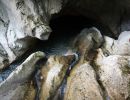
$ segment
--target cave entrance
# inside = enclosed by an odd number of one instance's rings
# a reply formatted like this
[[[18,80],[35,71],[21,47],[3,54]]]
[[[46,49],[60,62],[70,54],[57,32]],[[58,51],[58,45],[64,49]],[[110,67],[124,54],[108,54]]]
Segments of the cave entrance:
[[[51,39],[54,35],[58,36],[56,35],[63,36],[68,36],[70,37],[75,35],[79,33],[82,29],[87,27],[88,28],[93,26],[97,26],[95,22],[94,21],[94,20],[87,18],[83,16],[77,15],[76,16],[72,15],[63,15],[65,16],[61,16],[56,18],[52,18],[50,22],[50,27],[51,27],[53,32],[52,33],[50,37]]]
[[[50,26],[52,30],[52,32],[49,38],[50,39],[54,39],[55,37],[60,38],[67,38],[75,36],[79,33],[80,33],[81,30],[85,28],[96,27],[100,30],[104,30],[103,29],[100,23],[97,22],[97,21],[90,18],[88,18],[84,16],[80,15],[62,15],[58,16],[54,15],[50,21]]]
[[[52,30],[52,32],[48,40],[44,41],[39,40],[38,45],[36,46],[39,46],[34,48],[38,48],[37,49],[44,52],[48,54],[48,53],[50,54],[54,54],[52,53],[56,54],[58,53],[59,55],[59,52],[63,52],[69,48],[70,48],[70,44],[69,46],[70,40],[71,42],[74,38],[75,37],[79,34],[82,29],[86,28],[95,27],[99,29],[100,31],[102,30],[103,32],[103,26],[101,26],[101,24],[97,22],[97,21],[82,15],[65,14],[61,15],[63,14],[59,14],[52,16],[52,17],[50,21],[50,26]]]

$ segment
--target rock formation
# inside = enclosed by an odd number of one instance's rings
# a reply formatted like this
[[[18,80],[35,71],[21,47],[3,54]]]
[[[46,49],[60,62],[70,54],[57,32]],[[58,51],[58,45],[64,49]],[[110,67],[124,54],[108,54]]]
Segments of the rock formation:
[[[54,13],[58,12],[60,8],[57,7],[61,5],[56,6],[55,4],[54,3],[55,10],[54,8],[48,8],[51,6],[45,6],[48,5],[52,5],[52,7],[53,7],[53,3],[52,2],[44,1],[46,2],[41,1],[37,1],[37,2],[29,0],[12,0],[11,2],[8,0],[1,0],[0,3],[1,14],[0,15],[0,22],[1,28],[0,26],[1,33],[0,40],[1,40],[0,44],[1,54],[0,58],[1,56],[0,64],[1,62],[0,68],[2,68],[16,59],[16,57],[18,57],[22,55],[28,48],[29,50],[29,46],[34,44],[35,39],[31,37],[35,37],[39,39],[44,40],[48,39],[51,29],[49,26],[49,16]]]
[[[123,32],[119,35],[119,36],[117,40],[113,39],[109,37],[105,36],[105,42],[103,48],[103,50],[106,54],[111,55],[124,55],[129,56],[130,54],[130,32],[129,31],[125,31]]]
[[[1,0],[0,3],[0,12],[1,10],[0,17],[0,30],[1,34],[0,39],[1,40],[0,44],[1,50],[0,48],[1,53],[0,60],[0,67],[1,69],[9,64],[28,50],[30,46],[34,44],[35,43],[31,42],[36,40],[33,37],[43,40],[49,39],[48,38],[52,29],[49,26],[49,22],[53,14],[59,13],[62,9],[64,14],[71,14],[71,12],[76,13],[78,13],[87,17],[97,20],[98,22],[103,24],[105,28],[108,28],[105,30],[110,30],[109,32],[107,31],[106,34],[110,34],[114,36],[114,34],[118,35],[121,31],[129,31],[130,28],[128,27],[129,25],[129,6],[130,2],[127,0],[123,1],[125,2],[119,1],[114,0],[116,1],[109,0],[111,1],[103,0],[94,1],[86,0],[79,0],[81,1],[73,0],[74,1],[66,0],[12,0],[11,2],[8,0]]]
[[[41,52],[37,52],[31,55],[19,66],[3,81],[0,83],[0,97],[5,97],[5,100],[7,100],[8,97],[9,99],[10,100],[12,98],[13,98],[14,95],[17,95],[17,92],[16,93],[15,90],[17,91],[22,87],[26,87],[27,87],[25,83],[26,82],[28,81],[36,68],[34,67],[36,67],[35,63],[40,59],[46,56],[45,55],[45,54]],[[20,92],[24,91],[22,92],[25,93],[26,91],[26,89],[26,88],[25,89],[25,90],[20,90],[22,91]],[[18,86],[18,90],[17,90],[17,86]],[[25,95],[23,93],[23,96]],[[13,92],[15,93],[10,93]],[[6,97],[7,95],[7,99]],[[25,85],[22,85],[23,84]],[[17,98],[18,100],[18,97]]]
[[[122,0],[94,0],[96,1],[88,0],[0,0],[0,97],[4,100],[20,100],[18,99],[27,100],[39,99],[42,100],[56,100],[60,99],[69,100],[130,100],[130,18],[130,1],[128,0],[120,1]],[[56,35],[51,28],[50,21],[63,16],[83,16],[90,19],[98,23],[97,27],[95,23],[91,27],[83,27],[85,28],[80,30],[79,34],[75,34],[76,27],[74,31],[75,36],[71,38],[64,37],[64,35],[60,35],[61,41],[56,43],[57,48],[48,48],[51,49],[58,49],[60,48],[58,44],[62,45],[60,50],[56,52],[55,51],[49,54],[45,54],[43,51],[47,48],[43,45],[41,45],[43,42],[49,46],[46,42],[50,39],[50,34]],[[42,46],[39,52],[36,45],[38,45]],[[68,39],[68,43],[65,44],[64,38]],[[49,43],[56,45],[52,41]],[[58,27],[59,31],[63,28]],[[23,62],[19,62],[19,60],[23,60]],[[29,54],[26,57],[25,53]],[[37,44],[41,41],[41,44]],[[69,45],[67,48],[66,44]],[[66,32],[65,34],[70,34]],[[63,34],[62,32],[59,34]],[[20,64],[16,64],[16,62]],[[10,66],[14,66],[13,68]]]
[[[96,61],[97,67],[97,72],[98,74],[100,79],[99,79],[102,83],[102,84],[105,89],[107,97],[108,98],[111,100],[129,100],[130,95],[129,91],[130,87],[129,85],[130,79],[130,56],[113,55],[111,55],[107,57],[104,56],[101,49],[100,51],[99,49],[99,53]]]
[[[60,86],[63,80],[65,75],[70,63],[71,63],[72,57],[73,56],[64,57],[66,56],[53,56],[49,58],[45,66],[44,65],[41,71],[42,75],[42,80],[43,80],[41,88],[40,99],[41,100],[53,99],[56,94],[56,92]]]

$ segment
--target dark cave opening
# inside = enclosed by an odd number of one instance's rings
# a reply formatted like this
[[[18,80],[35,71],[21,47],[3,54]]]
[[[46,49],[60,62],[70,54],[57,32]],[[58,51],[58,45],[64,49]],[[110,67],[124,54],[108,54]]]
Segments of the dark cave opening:
[[[62,48],[62,50],[67,48],[69,44],[69,40],[70,41],[79,34],[82,29],[87,28],[94,27],[98,28],[101,32],[102,34],[107,33],[106,30],[106,28],[100,23],[93,19],[89,18],[85,17],[87,16],[77,15],[79,14],[75,15],[68,14],[62,15],[62,14],[60,15],[59,14],[52,16],[52,17],[50,21],[50,26],[52,30],[52,32],[48,40],[44,41],[38,40],[38,42],[35,48],[36,49],[37,49],[36,51],[40,50],[41,51],[46,52],[44,53],[49,52],[47,53],[53,52],[53,51],[53,47],[55,50],[54,50],[55,52],[59,52],[58,49]]]
[[[75,37],[79,34],[82,29],[87,28],[94,27],[98,28],[101,32],[103,34],[107,34],[108,30],[102,24],[91,18],[86,18],[88,17],[78,14],[79,13],[73,14],[68,14],[70,13],[65,14],[61,10],[61,13],[53,15],[50,21],[50,24],[49,24],[52,30],[52,32],[48,40],[44,40],[44,41],[37,39],[35,40],[37,41],[35,45],[35,46],[29,48],[29,49],[23,56],[19,57],[19,60],[15,61],[10,65],[14,64],[18,65],[25,60],[25,58],[29,56],[32,53],[38,51],[42,51],[46,53],[47,55],[60,54],[66,52],[70,47],[71,49],[69,42],[75,38],[73,37]],[[6,69],[7,68],[3,69],[6,70]],[[18,64],[15,63],[17,62]],[[74,11],[73,13],[75,13]],[[10,68],[12,68],[11,66]]]
[[[77,15],[76,16],[72,15],[63,15],[65,16],[61,16],[53,19],[53,17],[50,22],[50,27],[51,27],[53,32],[52,33],[50,37],[51,39],[54,35],[65,36],[63,35],[67,36],[71,36],[70,37],[77,34],[84,28],[89,28],[93,26],[98,27],[98,26],[97,22],[96,24],[94,20],[87,18],[83,16]]]
[[[38,51],[42,51],[47,55],[45,56],[54,55],[60,55],[66,53],[68,49],[72,49],[70,43],[80,32],[82,29],[86,28],[95,27],[99,29],[104,36],[104,34],[106,35],[108,30],[100,23],[95,20],[79,14],[61,14],[62,15],[58,14],[53,16],[52,17],[50,21],[50,26],[52,30],[52,32],[48,40],[44,41],[37,39],[36,40],[37,42],[34,47],[30,47],[30,48],[23,56],[19,57],[19,59],[13,62],[10,66],[10,67],[3,69],[5,72],[6,73],[1,74],[5,77],[9,76],[5,74],[8,72],[8,71],[11,72],[11,70],[15,69],[16,67],[17,66],[22,63],[31,53]],[[6,71],[4,70],[7,70],[7,72]],[[14,66],[15,64],[16,66]]]
[[[72,37],[77,35],[82,29],[87,28],[95,27],[99,29],[100,30],[102,34],[109,35],[108,33],[111,31],[100,22],[94,19],[78,14],[75,15],[71,14],[73,15],[69,14],[65,14],[64,16],[64,14],[59,16],[58,15],[54,15],[54,19],[52,16],[52,19],[50,21],[50,26],[52,30],[52,32],[49,38],[50,39],[54,39],[52,38],[57,36],[62,38],[63,36],[68,37]]]

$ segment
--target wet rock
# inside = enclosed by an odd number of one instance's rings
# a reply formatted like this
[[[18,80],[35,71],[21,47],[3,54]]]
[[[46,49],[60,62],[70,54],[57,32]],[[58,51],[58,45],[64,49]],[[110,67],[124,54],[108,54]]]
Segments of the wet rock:
[[[40,100],[48,100],[48,99],[52,100],[56,94],[56,92],[62,83],[63,80],[67,70],[68,67],[69,69],[69,64],[70,64],[73,57],[74,56],[50,56],[50,57],[47,62],[43,67],[41,71],[42,77],[41,75],[42,80],[41,91],[40,96]]]
[[[30,78],[32,74],[36,68],[35,67],[35,63],[40,59],[46,56],[45,55],[43,52],[37,52],[32,54],[27,58],[27,59],[12,72],[7,78],[7,79],[0,83],[0,95],[2,96],[7,95],[8,98],[8,92],[9,90],[12,91],[18,86],[19,86],[24,83],[28,81]]]
[[[100,79],[99,79],[102,83],[104,88],[105,88],[107,95],[108,93],[108,98],[111,100],[129,100],[130,94],[130,84],[129,86],[130,82],[130,56],[113,55],[111,55],[107,57],[104,56],[102,51],[100,48],[96,61],[97,72],[98,72]]]
[[[102,93],[102,91],[99,84],[98,83],[96,79],[96,75],[94,70],[87,62],[82,64],[81,64],[76,67],[72,72],[69,78],[68,79],[67,86],[65,94],[64,100],[103,100]]]

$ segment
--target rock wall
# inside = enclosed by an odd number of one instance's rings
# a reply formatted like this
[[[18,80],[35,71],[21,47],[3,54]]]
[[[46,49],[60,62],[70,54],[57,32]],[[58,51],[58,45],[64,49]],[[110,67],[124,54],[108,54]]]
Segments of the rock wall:
[[[34,45],[33,41],[35,41],[34,37],[39,39],[42,40],[47,40],[52,30],[49,26],[49,22],[51,18],[52,15],[57,13],[61,11],[61,10],[66,14],[71,14],[71,12],[80,14],[85,16],[96,20],[101,23],[106,27],[109,32],[107,30],[106,34],[113,34],[111,35],[116,36],[122,31],[129,31],[129,11],[130,5],[129,7],[130,2],[128,0],[122,1],[124,2],[115,0],[113,1],[99,0],[95,1],[87,0],[79,0],[81,1],[73,0],[22,0],[10,0],[12,1],[6,0],[1,0],[0,3],[0,30],[1,34],[0,39],[1,40],[0,45],[0,52],[1,50],[0,57],[0,67],[1,69],[9,64],[24,53],[29,49],[30,45]]]
[[[66,53],[67,54],[57,56],[55,55],[50,56],[47,60],[42,60],[43,64],[40,70],[39,68],[34,77],[35,81],[31,81],[30,84],[24,83],[31,80],[29,80],[36,67],[35,65],[38,60],[42,58],[46,58],[46,55],[42,52],[37,52],[31,55],[19,66],[9,75],[9,77],[0,84],[0,97],[4,98],[5,100],[9,100],[13,98],[25,99],[30,100],[36,99],[45,100],[57,100],[61,99],[66,100],[105,100],[103,99],[110,100],[129,100],[130,94],[130,90],[129,92],[130,87],[129,82],[130,84],[130,59],[129,55],[122,52],[120,54],[120,50],[125,49],[129,50],[129,45],[121,47],[123,48],[119,50],[119,52],[112,52],[117,49],[116,46],[120,45],[120,44],[113,44],[113,40],[118,42],[120,40],[124,40],[123,43],[129,44],[130,43],[125,41],[130,38],[129,36],[129,32],[127,32],[127,38],[124,38],[123,32],[120,36],[118,40],[108,38],[104,38],[104,42],[101,34],[99,30],[95,28],[86,29],[85,27],[81,32],[74,40],[74,46],[76,45],[77,54],[73,50]],[[116,48],[109,49],[114,45]],[[22,91],[20,93],[16,91]],[[21,97],[17,96],[21,94]],[[82,46],[84,48],[79,48]],[[109,43],[107,43],[108,41],[109,39]],[[109,51],[110,53],[106,52]],[[23,87],[23,89],[20,88]],[[39,66],[41,65],[36,65]]]
[[[108,31],[101,33],[97,28],[83,29],[77,37],[73,40],[72,48],[71,52],[64,55],[56,56],[54,55],[49,57],[46,62],[42,66],[41,71],[39,68],[35,76],[33,76],[34,71],[36,70],[35,67],[36,62],[45,56],[43,52],[39,52],[31,54],[27,59],[14,70],[9,75],[5,80],[0,79],[0,98],[3,98],[5,100],[16,99],[24,99],[31,100],[35,98],[43,100],[56,100],[60,98],[67,100],[104,100],[102,99],[111,100],[130,100],[130,35],[129,16],[130,2],[127,0],[123,1],[113,0],[98,0],[94,1],[90,0],[29,0],[0,0],[0,70],[7,66],[15,60],[16,60],[35,44],[36,38],[40,40],[47,40],[49,36],[52,31],[50,25],[49,27],[49,22],[53,16],[53,15],[60,16],[59,12],[61,11],[61,14],[72,14],[77,15],[79,14],[93,19],[101,23]],[[110,34],[114,37],[102,36],[105,34]],[[67,69],[69,69],[69,74],[65,77],[67,73]],[[31,77],[36,78],[33,82]],[[76,65],[72,63],[76,60]],[[24,82],[30,82],[29,85]],[[113,39],[118,36],[117,40]],[[62,83],[66,80],[65,84]],[[73,58],[74,55],[77,58]]]
[[[49,26],[49,21],[52,13],[53,14],[59,12],[61,8],[61,1],[51,0],[50,1],[44,0],[45,1],[39,0],[40,1],[30,0],[1,0],[0,3],[0,30],[1,34],[0,39],[1,40],[0,45],[1,48],[0,49],[1,52],[0,57],[1,57],[0,62],[0,67],[1,69],[9,64],[24,53],[29,49],[30,45],[34,45],[35,40],[33,37],[43,40],[47,40],[50,34],[51,30],[51,29]]]

